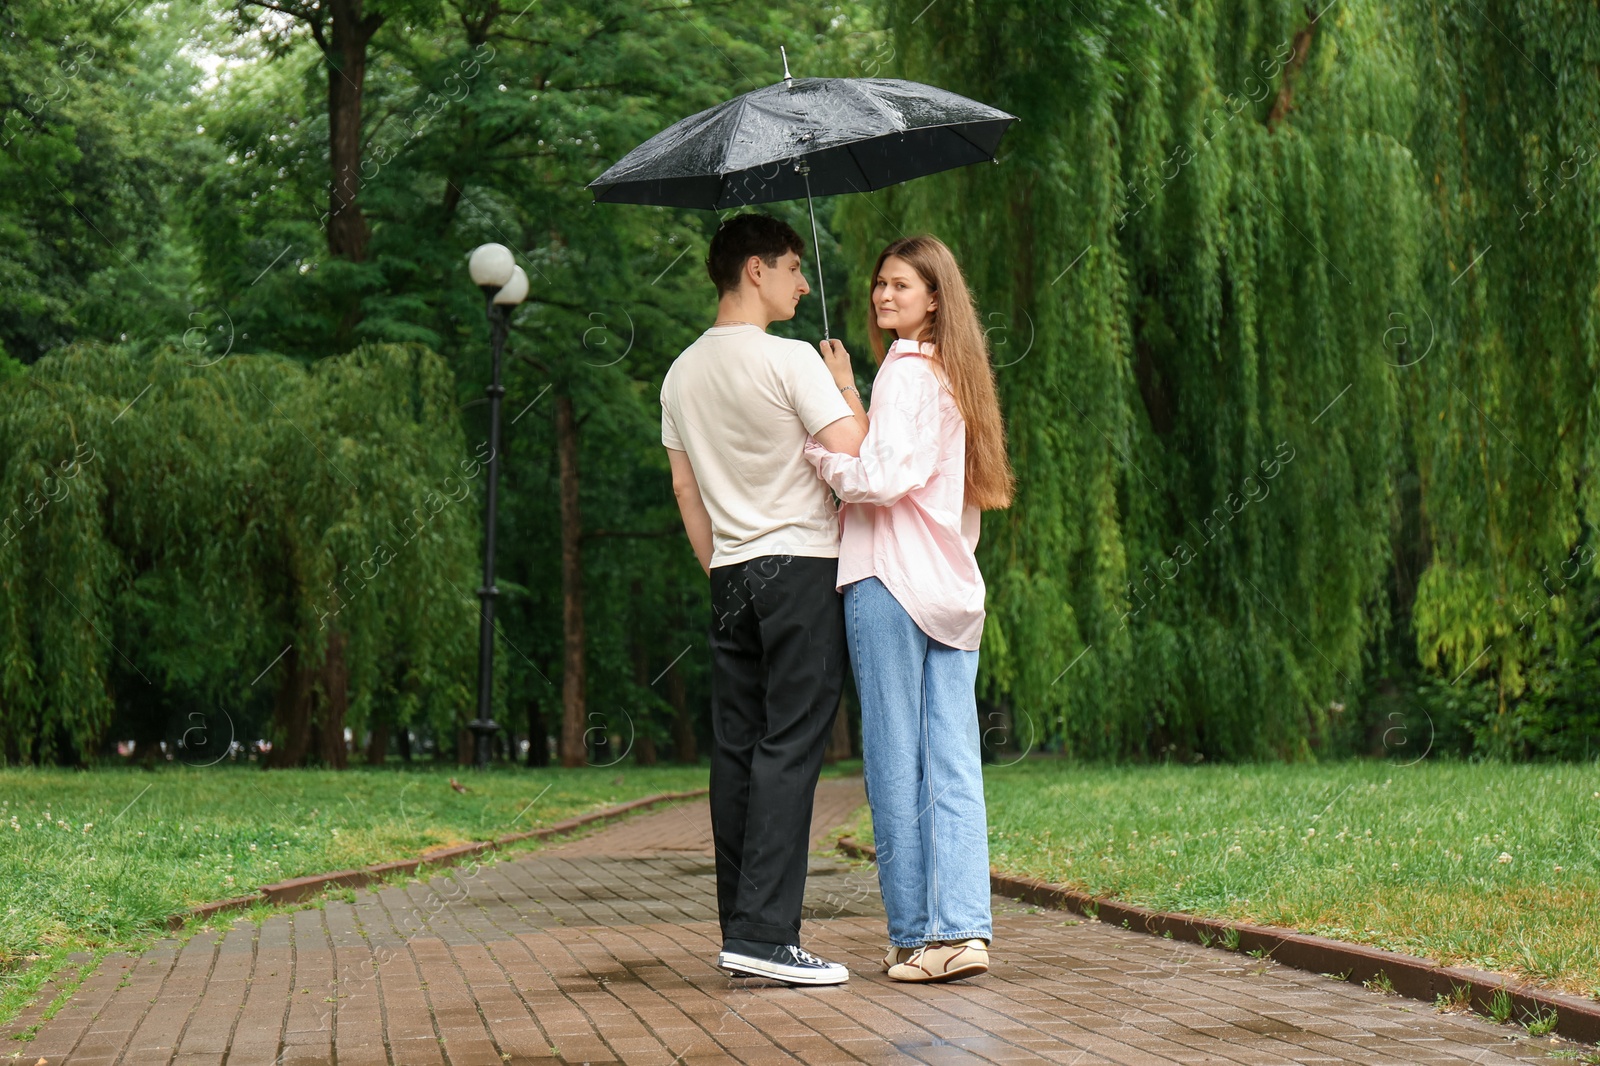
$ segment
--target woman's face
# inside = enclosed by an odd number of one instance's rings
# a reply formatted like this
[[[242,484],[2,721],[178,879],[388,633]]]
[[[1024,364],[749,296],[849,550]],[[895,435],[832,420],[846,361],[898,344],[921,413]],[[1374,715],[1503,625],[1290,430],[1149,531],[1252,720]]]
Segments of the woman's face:
[[[873,286],[872,297],[878,328],[895,331],[897,336],[904,339],[919,339],[937,308],[937,298],[917,271],[906,260],[891,255],[884,260]]]

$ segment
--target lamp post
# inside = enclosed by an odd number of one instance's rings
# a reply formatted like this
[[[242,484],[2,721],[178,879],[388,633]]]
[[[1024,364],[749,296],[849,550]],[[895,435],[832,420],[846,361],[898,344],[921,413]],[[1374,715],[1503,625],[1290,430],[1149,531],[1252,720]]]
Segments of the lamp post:
[[[480,644],[477,717],[468,725],[475,735],[475,767],[486,770],[489,762],[491,737],[500,729],[491,717],[494,605],[498,590],[494,583],[495,543],[502,396],[505,390],[501,383],[501,359],[513,307],[521,303],[528,292],[528,280],[522,268],[515,265],[511,250],[495,242],[478,247],[469,258],[469,270],[472,280],[484,292],[492,346],[492,383],[485,389],[490,406],[490,453],[488,471],[483,583],[477,591],[480,601]]]

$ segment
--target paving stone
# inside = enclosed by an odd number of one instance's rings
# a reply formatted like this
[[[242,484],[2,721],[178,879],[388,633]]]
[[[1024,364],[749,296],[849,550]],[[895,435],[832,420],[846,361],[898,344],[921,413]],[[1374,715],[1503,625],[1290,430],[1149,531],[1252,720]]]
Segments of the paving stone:
[[[589,836],[490,864],[469,861],[422,882],[358,892],[356,902],[272,915],[259,928],[239,921],[223,936],[160,941],[141,956],[110,955],[48,1022],[39,1020],[56,987],[22,1012],[5,1036],[38,1027],[31,1042],[7,1041],[21,1061],[82,1066],[328,1064],[347,1066],[551,1066],[588,1062],[656,1066],[870,1063],[1041,1063],[1130,1066],[1430,1063],[1476,1066],[1555,1061],[1550,1048],[1510,1030],[1275,965],[1242,967],[1237,956],[1089,922],[1067,926],[1062,915],[995,898],[995,968],[985,978],[949,985],[902,986],[877,971],[885,940],[875,872],[841,860],[825,849],[864,800],[859,780],[829,780],[818,788],[803,934],[808,948],[850,965],[853,978],[842,988],[801,989],[729,978],[713,965],[719,944],[709,813],[703,798],[635,817]]]

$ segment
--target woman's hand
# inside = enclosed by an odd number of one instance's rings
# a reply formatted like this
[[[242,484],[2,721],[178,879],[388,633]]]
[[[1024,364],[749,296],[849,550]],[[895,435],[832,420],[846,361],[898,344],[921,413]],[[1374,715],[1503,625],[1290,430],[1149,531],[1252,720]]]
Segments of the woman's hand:
[[[856,384],[850,358],[841,341],[834,339],[819,342],[819,349],[826,365],[839,388]]]

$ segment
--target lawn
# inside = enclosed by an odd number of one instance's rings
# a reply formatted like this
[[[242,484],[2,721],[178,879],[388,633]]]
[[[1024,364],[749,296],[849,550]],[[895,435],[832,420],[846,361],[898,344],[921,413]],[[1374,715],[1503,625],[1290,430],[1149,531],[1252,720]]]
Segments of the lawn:
[[[191,767],[169,764],[152,771],[121,767],[92,771],[0,769],[0,1026],[10,1020],[43,981],[74,951],[139,950],[164,932],[165,917],[198,902],[248,894],[261,884],[416,855],[429,847],[486,839],[559,821],[573,815],[656,793],[705,787],[707,776],[704,766],[562,770],[497,768],[482,774],[455,767],[270,771],[244,766]],[[452,776],[471,791],[459,793],[448,784]]]
[[[1001,869],[1156,908],[1285,927],[1460,965],[1525,975],[1569,992],[1600,997],[1600,768],[1594,763],[1551,765],[1360,762],[1239,767],[1087,768],[1060,762],[1037,762],[988,770],[990,861]]]
[[[1004,870],[1155,908],[1285,927],[1458,964],[1528,976],[1568,992],[1600,996],[1600,768],[1595,764],[1522,765],[1362,761],[1333,764],[1115,768],[1033,759],[1014,766],[985,768],[992,864]]]

